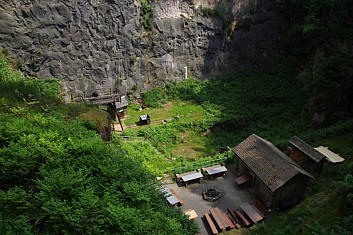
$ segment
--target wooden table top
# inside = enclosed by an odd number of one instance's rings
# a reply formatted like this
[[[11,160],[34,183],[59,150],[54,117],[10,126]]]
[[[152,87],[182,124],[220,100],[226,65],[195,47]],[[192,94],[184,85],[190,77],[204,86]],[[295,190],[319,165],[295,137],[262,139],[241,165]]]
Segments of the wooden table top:
[[[244,212],[251,220],[254,223],[256,223],[264,219],[264,217],[257,212],[249,203],[246,202],[239,205],[240,207]]]
[[[239,185],[240,185],[246,182],[251,179],[251,176],[249,175],[243,175],[235,179],[235,182]]]

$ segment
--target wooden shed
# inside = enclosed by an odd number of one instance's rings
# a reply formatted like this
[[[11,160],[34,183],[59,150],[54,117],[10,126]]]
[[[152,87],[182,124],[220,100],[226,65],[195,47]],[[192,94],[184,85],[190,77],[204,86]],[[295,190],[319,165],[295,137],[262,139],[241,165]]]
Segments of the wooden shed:
[[[117,114],[120,118],[124,118],[127,114],[127,110],[128,102],[126,96],[121,96],[115,103],[116,111],[117,109]]]
[[[270,142],[254,134],[253,134],[232,149],[237,156],[236,161],[237,169],[241,175],[250,175],[251,183],[257,196],[261,198],[261,200],[265,207],[269,209],[277,207],[286,207],[295,203],[303,198],[307,185],[309,179],[314,177],[312,175],[304,170],[297,164]]]
[[[107,107],[107,110],[110,115],[110,117],[114,120],[117,118],[123,118],[127,115],[127,111],[128,101],[126,97],[127,96],[113,96],[115,97],[110,97],[110,99],[105,99]],[[101,103],[104,101],[100,100]]]
[[[298,137],[294,136],[290,138],[289,142],[292,146],[288,148],[290,152],[290,156],[293,161],[294,161],[305,170],[312,174],[317,175],[321,172],[322,167],[325,157],[324,155],[308,144]]]

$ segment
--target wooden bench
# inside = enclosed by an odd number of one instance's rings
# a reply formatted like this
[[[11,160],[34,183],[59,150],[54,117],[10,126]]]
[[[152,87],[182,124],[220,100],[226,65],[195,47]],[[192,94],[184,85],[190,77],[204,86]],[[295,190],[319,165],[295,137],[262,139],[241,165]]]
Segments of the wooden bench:
[[[218,211],[214,208],[209,209],[210,213],[215,221],[217,226],[218,226],[221,231],[225,229],[226,229],[227,225],[223,220],[224,220],[223,215],[218,213]]]
[[[252,204],[251,207],[264,218],[265,218],[265,215],[258,209],[256,205]]]
[[[218,234],[218,231],[209,214],[205,214],[204,217],[209,225],[213,234]]]
[[[235,214],[233,213],[231,209],[227,208],[227,211],[230,216],[233,220],[235,226],[238,230],[240,227],[240,226]]]
[[[240,186],[244,184],[252,179],[251,175],[247,174],[248,175],[242,175],[236,178],[234,182],[235,187],[236,186]]]
[[[250,226],[251,224],[251,223],[245,216],[241,211],[235,210],[235,212],[239,217],[241,219],[245,226]]]
[[[214,209],[214,210],[216,213],[218,217],[223,224],[226,229],[229,230],[234,229],[235,226],[234,225],[229,219],[228,216],[217,207],[215,208]]]
[[[226,229],[230,229],[234,228],[234,226],[232,222],[228,220],[230,219],[225,217],[224,218],[224,214],[217,206],[215,209],[219,217],[222,221]],[[230,223],[227,222],[229,221]]]
[[[226,221],[229,226],[228,226],[230,230],[235,228],[235,226],[225,212],[222,213]]]
[[[180,204],[183,205],[184,205],[184,202],[181,198],[175,191],[176,190],[170,189],[170,191],[175,197],[176,198],[177,198]]]

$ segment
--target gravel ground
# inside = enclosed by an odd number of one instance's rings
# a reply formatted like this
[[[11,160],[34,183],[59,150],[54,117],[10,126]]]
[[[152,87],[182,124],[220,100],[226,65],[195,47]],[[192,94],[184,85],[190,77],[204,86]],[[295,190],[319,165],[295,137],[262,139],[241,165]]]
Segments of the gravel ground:
[[[206,178],[205,177],[201,184],[197,183],[190,184],[187,187],[183,186],[178,186],[174,181],[174,183],[170,180],[166,179],[165,183],[169,189],[173,189],[177,192],[184,202],[184,204],[181,208],[181,210],[191,209],[195,210],[199,217],[194,220],[198,223],[201,235],[211,235],[212,233],[209,229],[208,224],[205,224],[202,218],[204,214],[209,213],[209,209],[216,207],[220,208],[223,212],[227,212],[227,208],[238,209],[240,203],[245,202],[249,202],[253,203],[255,199],[249,192],[247,188],[240,188],[234,186],[234,180],[237,176],[234,165],[226,165],[228,171],[227,172],[225,177],[218,177],[211,180]],[[222,197],[218,201],[212,202],[205,201],[202,197],[202,192],[208,188],[214,188],[222,193]]]

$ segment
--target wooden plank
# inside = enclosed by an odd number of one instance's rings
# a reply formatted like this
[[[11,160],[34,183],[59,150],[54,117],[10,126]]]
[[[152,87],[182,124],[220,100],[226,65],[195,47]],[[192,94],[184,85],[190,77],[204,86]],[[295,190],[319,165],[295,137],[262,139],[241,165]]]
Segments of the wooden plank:
[[[237,185],[241,185],[245,183],[251,179],[251,177],[248,173],[247,175],[243,175],[239,177],[238,176],[235,180],[235,184]]]
[[[188,210],[184,210],[183,212],[187,217],[188,215],[189,220],[195,219],[199,217],[198,216],[195,210],[191,209],[186,209]]]
[[[227,227],[222,223],[224,222],[220,219],[222,218],[219,218],[218,213],[214,210],[216,209],[212,208],[209,210],[212,216],[220,230],[223,230]]]
[[[230,229],[234,229],[235,227],[235,226],[229,218],[225,212],[223,212],[223,215],[228,224]]]
[[[204,168],[202,168],[203,173],[207,173],[206,174],[211,176],[217,174],[222,174],[224,175],[226,171],[227,173],[227,168],[225,166],[221,165],[217,165],[213,166]]]
[[[235,213],[239,216],[243,223],[247,226],[251,225],[251,223],[245,216],[241,211],[235,210]]]
[[[176,190],[170,189],[170,191],[178,200],[181,205],[184,205],[184,201],[182,199],[175,191]]]
[[[218,234],[218,231],[210,216],[208,215],[210,214],[205,214],[204,217],[209,225],[213,234]]]
[[[239,205],[240,207],[244,212],[252,221],[252,222],[256,223],[262,220],[263,220],[264,217],[262,216],[255,210],[254,209],[249,203],[245,202],[246,203],[243,203]]]
[[[201,172],[191,172],[193,173],[184,174],[186,175],[181,175],[181,177],[184,182],[188,182],[189,181],[198,179],[203,178],[203,176]]]
[[[261,217],[265,218],[265,215],[256,207],[257,206],[252,204],[251,207],[259,214],[260,214]]]
[[[217,207],[216,206],[215,210],[218,216],[221,220],[225,228],[227,228],[227,229],[231,227],[230,223],[229,225],[228,222],[224,217],[223,212]]]
[[[228,208],[227,211],[231,216],[232,220],[233,218],[234,223],[238,223],[238,221],[235,215],[231,210],[231,209]]]
[[[231,209],[227,208],[227,211],[228,213],[231,217],[232,218],[235,225],[235,227],[239,229],[240,227],[238,220],[235,215]]]

